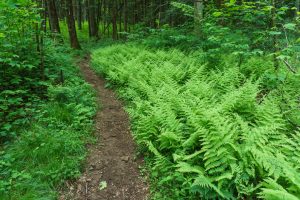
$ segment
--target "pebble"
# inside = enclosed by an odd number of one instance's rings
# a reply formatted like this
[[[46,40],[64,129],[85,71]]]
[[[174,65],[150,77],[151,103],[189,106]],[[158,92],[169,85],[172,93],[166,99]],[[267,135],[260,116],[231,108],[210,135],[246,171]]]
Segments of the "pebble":
[[[129,156],[122,156],[121,159],[123,161],[128,162],[129,160]]]

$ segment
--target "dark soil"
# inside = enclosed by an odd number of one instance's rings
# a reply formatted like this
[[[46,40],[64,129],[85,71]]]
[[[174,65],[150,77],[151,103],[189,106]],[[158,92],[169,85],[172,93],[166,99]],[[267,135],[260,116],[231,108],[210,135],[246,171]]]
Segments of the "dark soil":
[[[85,170],[80,179],[75,182],[67,182],[67,188],[61,193],[60,200],[144,200],[148,199],[148,186],[140,175],[139,166],[143,164],[142,159],[135,159],[135,144],[130,132],[130,126],[128,117],[123,109],[122,104],[115,96],[113,91],[105,88],[105,82],[103,78],[97,76],[89,67],[89,57],[78,63],[86,81],[93,85],[98,95],[98,100],[101,108],[98,112],[95,118],[95,124],[96,128],[95,135],[97,141],[94,145],[89,145],[89,153],[86,162]]]

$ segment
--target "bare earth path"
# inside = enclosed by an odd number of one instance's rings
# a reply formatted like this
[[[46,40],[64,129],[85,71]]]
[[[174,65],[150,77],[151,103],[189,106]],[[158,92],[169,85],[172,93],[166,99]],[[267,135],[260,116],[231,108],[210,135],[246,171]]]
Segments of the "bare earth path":
[[[89,67],[89,59],[85,59],[79,63],[79,65],[86,81],[93,85],[98,94],[98,98],[101,108],[96,115],[95,120],[97,143],[90,146],[85,171],[80,179],[74,183],[68,183],[68,187],[59,198],[62,200],[127,200],[147,200],[148,190],[147,185],[140,176],[138,166],[142,164],[142,160],[134,160],[135,150],[135,145],[130,133],[129,122],[128,116],[123,109],[120,101],[116,99],[113,91],[105,88],[105,83],[104,79],[98,77]],[[103,189],[99,189],[102,185]]]

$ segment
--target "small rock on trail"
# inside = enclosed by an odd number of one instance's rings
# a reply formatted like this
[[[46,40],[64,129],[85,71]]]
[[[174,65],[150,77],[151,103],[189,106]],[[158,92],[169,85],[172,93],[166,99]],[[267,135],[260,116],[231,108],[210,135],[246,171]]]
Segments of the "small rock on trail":
[[[135,148],[135,144],[131,135],[128,116],[122,107],[121,102],[116,99],[113,91],[105,88],[105,83],[104,79],[98,77],[89,67],[89,59],[85,59],[79,63],[79,65],[86,81],[93,85],[98,95],[98,100],[101,107],[95,118],[95,123],[96,129],[95,134],[98,140],[97,143],[89,146],[89,152],[84,173],[76,182],[67,182],[67,186],[60,196],[60,200],[144,200],[148,200],[148,186],[140,175],[138,166],[142,164],[142,159],[134,160]]]

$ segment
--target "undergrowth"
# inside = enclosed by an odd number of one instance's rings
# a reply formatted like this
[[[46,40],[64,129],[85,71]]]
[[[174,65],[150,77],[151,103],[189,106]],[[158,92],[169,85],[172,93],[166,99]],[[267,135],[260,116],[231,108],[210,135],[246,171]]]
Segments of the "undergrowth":
[[[299,73],[293,75],[282,66],[279,71],[274,72],[272,63],[269,57],[263,56],[253,56],[239,65],[235,55],[224,55],[216,65],[212,66],[208,61],[206,53],[201,51],[192,52],[187,55],[178,50],[148,50],[143,46],[127,44],[108,47],[94,51],[92,56],[93,66],[97,73],[105,75],[111,85],[116,87],[120,96],[128,102],[127,110],[131,118],[134,137],[138,144],[141,152],[145,154],[150,168],[150,173],[153,199],[253,199],[257,198],[270,199],[299,199],[300,193],[300,178],[299,174],[300,152],[300,136],[299,127],[300,123],[299,96],[297,92],[300,84]]]
[[[49,80],[44,83],[47,89],[45,100],[41,100],[35,104],[34,110],[31,114],[32,119],[27,119],[27,122],[16,130],[16,138],[2,147],[0,153],[0,199],[20,199],[24,200],[29,199],[56,199],[58,189],[66,179],[72,179],[76,178],[80,175],[81,165],[86,153],[85,145],[88,141],[92,141],[91,133],[93,125],[92,117],[94,116],[96,109],[95,96],[91,86],[85,83],[81,77],[78,68],[72,64],[72,51],[62,46],[50,46],[47,50],[47,55],[52,55],[46,58],[48,68],[46,73]],[[63,84],[62,82],[61,70],[63,74]]]

